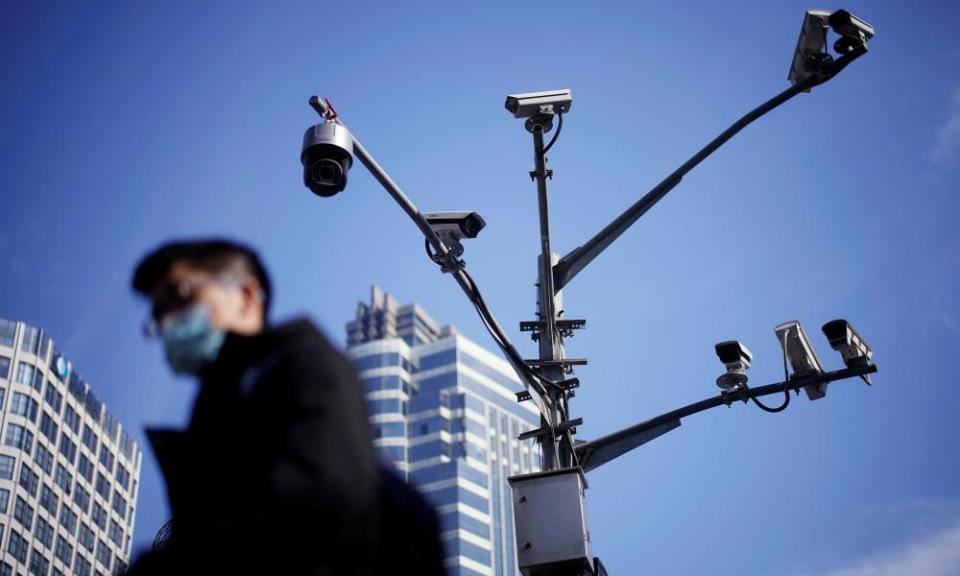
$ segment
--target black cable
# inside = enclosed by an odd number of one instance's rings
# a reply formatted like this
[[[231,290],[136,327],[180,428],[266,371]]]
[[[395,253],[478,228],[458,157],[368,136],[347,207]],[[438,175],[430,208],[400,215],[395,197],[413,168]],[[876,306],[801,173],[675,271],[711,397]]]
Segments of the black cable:
[[[790,402],[789,390],[785,387],[784,391],[785,395],[785,400],[781,406],[774,408],[768,407],[754,397],[750,399],[759,407],[765,411],[771,413],[775,413],[780,412],[786,409]],[[789,381],[787,351],[787,331],[784,330],[782,340],[784,376],[784,380],[785,386]]]
[[[785,399],[783,404],[778,407],[774,408],[769,407],[765,405],[756,398],[752,398],[752,401],[759,407],[763,410],[770,413],[777,413],[782,411],[786,409],[790,402],[789,390],[784,389]]]
[[[558,122],[557,130],[549,142],[544,149],[542,153],[546,154],[554,144],[557,140],[559,136],[562,129],[563,121],[563,114],[557,112]]]

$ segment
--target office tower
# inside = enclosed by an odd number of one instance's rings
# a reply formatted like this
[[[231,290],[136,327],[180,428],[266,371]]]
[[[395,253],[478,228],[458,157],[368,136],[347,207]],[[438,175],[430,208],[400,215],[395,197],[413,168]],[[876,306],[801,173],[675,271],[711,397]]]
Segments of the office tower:
[[[122,573],[129,561],[141,465],[141,450],[48,336],[38,329],[20,322],[0,319],[0,480],[0,576],[27,574],[38,576],[73,574],[80,576]]]
[[[404,474],[436,507],[440,520],[447,566],[451,576],[517,575],[511,493],[506,477],[540,469],[540,451],[535,441],[517,441],[518,434],[539,426],[539,414],[530,403],[518,404],[516,394],[523,388],[507,361],[447,327],[441,327],[417,304],[400,306],[394,299],[374,285],[369,303],[359,303],[355,319],[347,324],[348,352],[358,367],[365,390],[376,445],[382,457]]]

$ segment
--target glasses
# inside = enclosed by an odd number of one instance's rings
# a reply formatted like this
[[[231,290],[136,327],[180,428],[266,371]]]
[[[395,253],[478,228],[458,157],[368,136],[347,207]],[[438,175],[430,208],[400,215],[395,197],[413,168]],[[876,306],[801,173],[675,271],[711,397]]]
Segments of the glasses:
[[[151,293],[152,304],[150,314],[143,322],[142,329],[144,336],[150,339],[158,338],[165,319],[170,315],[184,310],[194,303],[198,292],[205,287],[212,284],[217,284],[223,286],[240,286],[240,278],[229,276],[203,276],[166,284]]]

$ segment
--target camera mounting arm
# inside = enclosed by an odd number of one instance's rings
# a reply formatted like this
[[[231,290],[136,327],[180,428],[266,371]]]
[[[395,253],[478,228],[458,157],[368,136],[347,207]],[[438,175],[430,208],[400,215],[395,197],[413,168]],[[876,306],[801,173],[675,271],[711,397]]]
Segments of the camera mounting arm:
[[[867,52],[866,43],[834,60],[830,59],[819,62],[817,71],[803,81],[793,85],[742,117],[714,139],[589,240],[566,255],[553,267],[553,282],[555,291],[559,291],[644,214],[680,183],[685,175],[748,125],[797,95],[831,79],[851,62]]]
[[[476,285],[472,278],[463,268],[456,255],[449,249],[435,232],[425,217],[392,179],[355,137],[351,135],[354,154],[417,226],[435,253],[435,257],[452,276],[471,302],[476,306],[482,320],[496,343],[523,383],[551,431],[556,424],[550,416],[556,411],[550,409],[551,400],[543,386],[530,376],[530,370],[501,327],[483,302]],[[325,122],[334,122],[343,126],[341,119],[329,103],[313,95],[308,102]]]
[[[730,406],[735,401],[745,401],[763,396],[793,391],[797,393],[803,388],[855,377],[863,377],[877,372],[877,365],[869,363],[864,365],[850,367],[835,371],[789,378],[784,381],[755,388],[742,387],[683,407],[623,429],[598,439],[578,444],[575,449],[584,473],[592,470],[680,426],[681,419],[722,405]]]

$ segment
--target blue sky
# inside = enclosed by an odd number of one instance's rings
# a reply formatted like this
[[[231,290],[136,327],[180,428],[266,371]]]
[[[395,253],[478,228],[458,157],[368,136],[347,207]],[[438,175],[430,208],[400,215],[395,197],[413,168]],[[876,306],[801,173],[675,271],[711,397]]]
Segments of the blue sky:
[[[563,3],[159,3],[5,3],[0,10],[0,174],[1,315],[44,327],[128,428],[185,422],[195,386],[171,377],[157,348],[138,337],[144,306],[127,289],[131,267],[143,252],[170,237],[221,234],[242,238],[260,248],[276,279],[276,319],[307,313],[342,344],[344,324],[375,281],[402,301],[416,301],[484,346],[493,345],[456,285],[426,260],[418,232],[358,164],[347,192],[323,201],[302,188],[299,154],[303,131],[317,119],[305,102],[315,92],[330,97],[354,133],[424,211],[474,209],[489,223],[464,256],[491,307],[526,355],[536,353],[516,325],[533,317],[537,232],[530,135],[501,107],[507,93],[571,87],[575,101],[551,158],[551,202],[554,248],[564,254],[590,236],[736,118],[783,89],[804,8],[848,8],[877,27],[870,53],[832,81],[772,112],[710,158],[565,289],[567,317],[588,318],[588,328],[568,343],[569,355],[590,358],[573,410],[585,419],[579,435],[589,439],[713,394],[720,366],[712,344],[736,337],[754,351],[751,384],[775,382],[783,370],[773,325],[799,318],[828,368],[841,364],[818,332],[823,321],[847,317],[873,345],[880,370],[871,389],[853,380],[832,385],[827,398],[811,404],[803,396],[777,416],[743,404],[689,418],[680,429],[590,474],[589,515],[595,550],[613,574],[758,574],[779,575],[956,574],[960,568],[960,463],[956,359],[960,346],[960,199],[960,5],[944,1],[909,7],[888,1],[819,7],[797,2]],[[147,544],[168,513],[153,458],[146,454],[136,531],[137,544]]]

